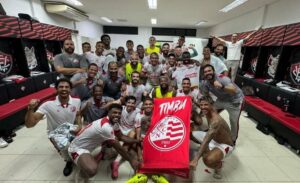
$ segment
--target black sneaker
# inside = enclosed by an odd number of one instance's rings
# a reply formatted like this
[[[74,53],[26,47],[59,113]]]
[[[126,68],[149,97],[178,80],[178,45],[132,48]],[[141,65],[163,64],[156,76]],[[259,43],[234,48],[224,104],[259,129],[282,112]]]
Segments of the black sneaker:
[[[12,143],[13,141],[12,137],[8,136],[3,136],[5,137],[1,137],[8,143]]]
[[[68,176],[72,173],[73,167],[73,162],[69,161],[71,162],[67,162],[64,168],[63,172],[64,176]]]

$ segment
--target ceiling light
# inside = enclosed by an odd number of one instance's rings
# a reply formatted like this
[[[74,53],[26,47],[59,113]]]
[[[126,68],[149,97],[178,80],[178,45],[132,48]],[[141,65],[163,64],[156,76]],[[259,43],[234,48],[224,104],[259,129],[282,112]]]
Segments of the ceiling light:
[[[157,24],[157,19],[153,18],[151,18],[151,24]]]
[[[80,1],[76,0],[66,0],[67,2],[72,4],[76,6],[83,6],[83,5]]]
[[[242,4],[246,2],[248,0],[236,0],[234,1],[223,8],[224,9],[218,10],[225,13],[233,9]]]
[[[149,9],[157,9],[157,0],[148,0],[148,3]]]
[[[109,23],[112,23],[112,20],[106,17],[101,17],[101,19]]]
[[[201,21],[197,23],[194,25],[199,26],[203,24],[208,22],[206,21]]]

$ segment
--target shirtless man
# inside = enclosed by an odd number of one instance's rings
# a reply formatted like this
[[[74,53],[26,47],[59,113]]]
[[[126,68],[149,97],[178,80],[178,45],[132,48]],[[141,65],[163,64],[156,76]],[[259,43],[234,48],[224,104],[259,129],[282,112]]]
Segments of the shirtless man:
[[[233,149],[233,142],[231,136],[230,129],[225,121],[218,113],[213,107],[213,100],[209,97],[203,97],[199,100],[200,102],[200,108],[202,112],[206,117],[208,121],[209,128],[207,132],[199,131],[193,131],[192,134],[195,138],[194,142],[201,144],[199,150],[194,158],[190,163],[190,167],[195,170],[198,164],[199,159],[203,156],[203,161],[206,166],[215,170],[213,176],[218,179],[222,179],[221,171],[222,165],[222,161]]]

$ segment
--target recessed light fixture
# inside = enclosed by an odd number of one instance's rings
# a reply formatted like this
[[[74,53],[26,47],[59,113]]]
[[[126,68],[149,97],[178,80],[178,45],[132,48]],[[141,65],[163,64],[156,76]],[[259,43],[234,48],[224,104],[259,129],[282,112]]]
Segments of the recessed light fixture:
[[[199,26],[208,22],[206,21],[202,20],[204,21],[200,21],[194,25]]]
[[[226,6],[220,10],[218,10],[225,13],[239,6],[247,1],[248,0],[236,0]]]
[[[112,23],[112,20],[106,17],[101,17],[101,19],[109,23]]]
[[[83,5],[80,1],[76,0],[66,0],[67,2],[72,4],[76,6],[83,6]]]
[[[157,0],[148,0],[148,3],[149,9],[157,9]]]
[[[157,19],[153,18],[151,18],[151,24],[157,24]]]

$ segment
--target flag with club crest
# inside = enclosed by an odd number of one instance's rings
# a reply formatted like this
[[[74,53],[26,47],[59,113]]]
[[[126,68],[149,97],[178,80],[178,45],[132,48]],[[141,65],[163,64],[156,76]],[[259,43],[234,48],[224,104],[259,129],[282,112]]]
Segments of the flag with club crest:
[[[190,125],[191,105],[192,105],[190,97],[176,97],[172,98],[154,99],[154,109],[151,124],[144,139],[143,146],[143,163],[139,172],[143,173],[162,174],[171,174],[186,178],[189,176],[189,153]]]

